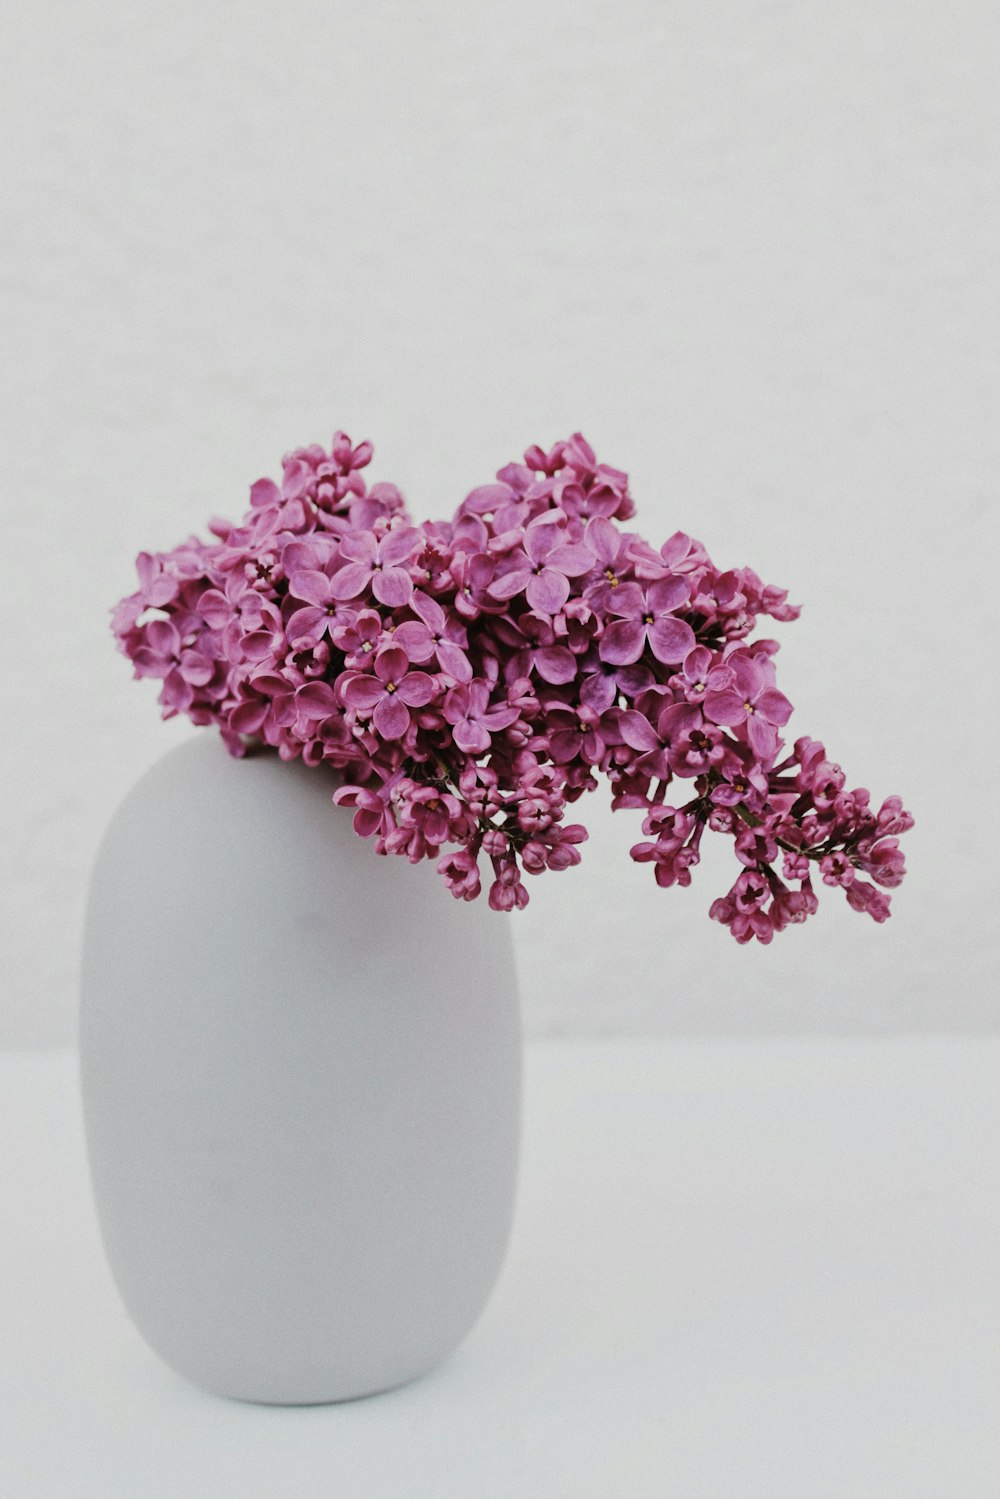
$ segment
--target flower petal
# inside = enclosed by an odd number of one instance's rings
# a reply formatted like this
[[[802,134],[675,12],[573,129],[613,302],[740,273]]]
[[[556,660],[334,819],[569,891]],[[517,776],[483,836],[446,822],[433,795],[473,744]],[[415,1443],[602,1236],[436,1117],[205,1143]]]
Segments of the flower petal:
[[[642,625],[636,620],[630,618],[616,620],[606,628],[599,642],[599,652],[601,659],[617,665],[630,665],[638,661],[642,654],[645,642],[645,631]]]
[[[594,558],[589,548],[580,543],[571,543],[558,546],[551,551],[546,559],[547,565],[558,570],[568,577],[577,577],[592,571],[595,565]]]
[[[514,493],[508,485],[501,483],[492,483],[477,487],[468,493],[462,503],[462,510],[467,509],[477,514],[485,514],[493,512],[510,501]]]
[[[208,589],[200,597],[197,604],[197,612],[212,629],[221,628],[229,622],[233,615],[233,606],[220,591],[213,589]]]
[[[491,740],[488,730],[480,724],[468,719],[460,719],[454,726],[452,735],[454,742],[458,748],[467,753],[481,753],[490,747]]]
[[[420,590],[414,590],[410,603],[410,607],[430,630],[436,634],[442,633],[446,625],[446,617],[444,611],[436,600]]]
[[[273,633],[269,630],[263,629],[244,635],[241,642],[242,655],[249,661],[260,662],[270,659],[274,653],[276,641]],[[182,673],[187,681],[197,685],[198,678],[182,663]],[[210,663],[206,663],[209,668],[209,674],[201,679],[204,683],[210,680],[213,673]],[[321,616],[325,628],[325,616]]]
[[[697,645],[684,657],[683,668],[690,682],[703,681],[712,661],[712,653],[705,645]]]
[[[737,651],[727,660],[733,672],[734,685],[737,692],[743,695],[744,700],[754,702],[761,692],[765,684],[764,671],[756,659],[742,651]]]
[[[374,728],[384,740],[397,740],[404,736],[410,724],[410,716],[408,708],[398,695],[386,693],[376,705],[372,720]]]
[[[515,706],[508,704],[499,704],[488,711],[480,713],[479,721],[494,730],[505,728],[515,721],[519,716],[520,710]]]
[[[550,521],[539,523],[534,521],[525,528],[523,544],[525,552],[532,563],[537,566],[545,562],[551,552],[559,543],[560,537],[565,534],[558,526]]]
[[[570,595],[570,585],[568,579],[561,573],[546,567],[541,573],[530,577],[525,591],[527,600],[531,607],[541,613],[552,615],[557,614]]]
[[[647,596],[654,613],[670,613],[688,600],[690,593],[690,585],[687,579],[676,576],[671,576],[654,582],[648,590]]]
[[[703,702],[702,707],[706,717],[711,721],[722,726],[733,726],[743,722],[747,716],[744,697],[733,689],[726,689],[722,691],[708,693]]]
[[[289,617],[286,627],[286,634],[290,644],[297,648],[314,646],[322,638],[330,618],[324,609],[308,607],[296,611]]]
[[[384,683],[392,682],[397,684],[406,675],[409,663],[405,650],[398,646],[390,645],[380,650],[376,657],[374,667],[377,677]]]
[[[437,687],[434,677],[427,673],[415,670],[406,674],[399,682],[395,694],[410,706],[423,706],[430,702],[436,693]]]
[[[561,730],[551,735],[549,739],[549,753],[554,764],[559,765],[567,764],[575,758],[581,746],[583,736],[579,730]]]
[[[650,645],[654,656],[661,662],[667,664],[679,664],[697,642],[693,629],[686,621],[668,616],[656,619],[649,629]]]
[[[446,721],[454,725],[468,714],[470,706],[471,688],[463,684],[452,689],[446,695],[442,709]]]
[[[539,676],[545,681],[551,684],[565,684],[574,680],[577,670],[577,659],[566,646],[548,646],[538,649],[534,654],[534,660]]]
[[[595,672],[584,679],[580,687],[580,703],[601,714],[615,702],[618,690],[615,676],[601,672]]]
[[[638,620],[647,612],[645,599],[642,589],[635,582],[628,582],[614,589],[609,589],[605,597],[608,612],[619,617]]]
[[[619,731],[624,742],[633,748],[642,751],[658,750],[661,746],[659,738],[644,715],[635,710],[625,710],[620,716],[618,723]]]
[[[363,592],[372,576],[372,570],[369,564],[358,562],[350,562],[336,572],[330,580],[329,589],[330,596],[336,600],[345,600],[355,598]]]
[[[365,674],[357,674],[350,676],[343,676],[340,680],[343,684],[341,690],[344,703],[353,710],[368,711],[385,695],[384,685],[375,677]]]
[[[238,733],[245,734],[255,733],[262,725],[271,705],[265,700],[257,699],[241,703],[228,716],[229,727]]]
[[[783,726],[789,719],[793,710],[793,706],[787,697],[775,688],[765,688],[758,699],[756,706],[758,715],[770,723],[777,726]]]
[[[403,568],[390,567],[374,572],[372,580],[372,591],[379,601],[391,607],[397,607],[408,603],[413,591],[413,580]]]
[[[431,659],[435,653],[435,644],[426,625],[418,620],[404,622],[393,629],[391,633],[391,641],[405,650],[409,661],[422,663]]]
[[[308,719],[317,721],[329,716],[336,711],[337,703],[333,689],[327,682],[317,681],[301,686],[295,693],[295,708]]]
[[[260,478],[252,484],[250,490],[250,498],[251,508],[257,509],[280,503],[281,493],[277,485],[270,478]]]
[[[344,536],[341,542],[341,554],[352,562],[368,564],[368,571],[376,561],[378,553],[378,544],[373,533],[369,531],[353,531]]]
[[[530,570],[525,567],[516,567],[511,571],[495,579],[491,582],[487,591],[491,597],[500,601],[507,601],[523,590],[532,576]]]
[[[296,598],[316,607],[324,607],[331,601],[330,578],[323,572],[317,569],[301,569],[290,573],[288,581],[289,592]]]
[[[769,762],[777,751],[778,743],[777,729],[755,712],[749,716],[747,724],[747,734],[751,747],[758,758],[763,762]]]
[[[590,547],[598,561],[606,566],[616,561],[621,543],[621,534],[611,521],[602,516],[596,516],[588,522],[584,535],[585,544]]]
[[[436,645],[436,654],[438,663],[442,671],[446,673],[457,681],[463,683],[471,681],[473,673],[472,666],[467,657],[460,647],[449,641],[439,640]]]
[[[702,722],[702,715],[697,705],[685,703],[672,703],[662,710],[657,721],[657,730],[662,739],[669,742],[675,739],[680,735],[693,729]]]
[[[414,526],[406,526],[388,532],[378,547],[379,560],[384,568],[391,568],[408,559],[421,544],[423,539],[420,531]]]

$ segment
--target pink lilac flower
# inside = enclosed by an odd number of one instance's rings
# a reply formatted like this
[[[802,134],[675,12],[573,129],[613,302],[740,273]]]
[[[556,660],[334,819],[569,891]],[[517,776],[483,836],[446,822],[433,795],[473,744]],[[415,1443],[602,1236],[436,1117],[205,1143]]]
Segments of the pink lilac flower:
[[[330,581],[334,599],[347,600],[357,598],[370,586],[375,598],[381,603],[394,606],[408,603],[413,591],[413,580],[404,565],[419,545],[420,537],[416,528],[405,526],[390,530],[379,540],[371,532],[350,532],[341,541],[341,557],[347,560]]]
[[[674,664],[681,662],[696,643],[695,632],[687,621],[676,617],[676,611],[688,598],[689,590],[686,581],[679,577],[669,577],[654,583],[645,589],[635,583],[625,583],[607,599],[607,610],[616,617],[605,629],[599,646],[601,658],[616,665],[630,665],[640,660],[647,645],[658,662]]]
[[[443,708],[444,719],[452,726],[452,736],[458,748],[468,753],[481,753],[490,747],[492,734],[510,725],[518,716],[518,710],[508,705],[490,706],[489,684],[479,679],[457,685],[445,697]]]
[[[459,682],[469,682],[472,676],[472,667],[466,652],[468,645],[467,631],[459,616],[453,614],[449,617],[438,601],[419,590],[415,590],[410,600],[410,607],[417,616],[426,637],[428,654],[420,656],[410,654],[413,660],[436,660],[439,669]],[[417,621],[400,625],[395,632],[401,643],[408,647],[410,638],[405,632],[418,630]]]
[[[510,568],[495,578],[488,591],[495,600],[508,601],[523,591],[530,607],[542,614],[550,616],[558,613],[569,597],[571,590],[570,580],[591,571],[594,565],[594,556],[587,547],[566,541],[563,529],[559,525],[533,522],[525,530],[523,536],[523,551]]]
[[[395,484],[365,481],[372,448],[337,431],[331,444],[295,448],[283,459],[281,480],[257,479],[242,521],[210,520],[208,542],[191,537],[169,553],[140,553],[137,589],[112,610],[113,630],[137,677],[157,680],[162,713],[217,727],[232,755],[258,743],[331,776],[336,800],[380,853],[435,862],[445,886],[457,900],[480,895],[482,860],[489,861],[488,901],[497,912],[519,911],[529,900],[523,876],[564,871],[579,863],[586,828],[565,818],[571,804],[606,780],[614,809],[640,811],[645,838],[630,851],[663,888],[691,884],[705,830],[730,843],[736,878],[708,911],[740,943],[770,940],[815,914],[818,888],[842,893],[850,908],[882,923],[906,871],[900,839],[914,821],[895,795],[875,807],[866,788],[853,787],[821,742],[802,735],[776,764],[791,705],[776,684],[777,640],[751,637],[760,617],[792,621],[799,611],[749,567],[716,567],[702,544],[679,530],[657,549],[623,525],[635,512],[625,471],[600,462],[579,433],[548,448],[534,445],[464,497],[451,519],[414,523]],[[686,787],[683,807],[664,804],[670,783]]]
[[[763,760],[773,757],[778,745],[777,729],[787,722],[793,707],[785,696],[769,683],[767,671],[760,659],[738,650],[719,668],[714,672],[704,699],[704,715],[714,723],[726,727],[744,727],[753,750]]]
[[[343,700],[348,707],[364,712],[371,712],[374,729],[386,740],[398,740],[404,736],[410,724],[410,708],[423,706],[430,702],[436,691],[433,678],[422,671],[408,671],[409,662],[405,652],[397,647],[387,647],[374,658],[374,675],[349,673],[343,677]]]

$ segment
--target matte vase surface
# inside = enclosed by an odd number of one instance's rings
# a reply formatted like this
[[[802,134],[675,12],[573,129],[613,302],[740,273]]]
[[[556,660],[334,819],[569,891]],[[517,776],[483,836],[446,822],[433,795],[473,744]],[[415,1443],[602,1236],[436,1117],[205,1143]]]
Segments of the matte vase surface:
[[[219,1394],[268,1403],[319,1403],[366,1395],[407,1382],[447,1356],[479,1317],[502,1265],[513,1211],[520,1123],[520,1020],[508,918],[479,902],[455,902],[430,864],[376,856],[330,799],[335,782],[325,770],[281,761],[272,752],[233,761],[215,736],[205,733],[169,752],[133,787],[110,824],[94,870],[86,924],[80,1031],[83,1102],[92,1181],[107,1257],[130,1316],[153,1349],[180,1374]]]

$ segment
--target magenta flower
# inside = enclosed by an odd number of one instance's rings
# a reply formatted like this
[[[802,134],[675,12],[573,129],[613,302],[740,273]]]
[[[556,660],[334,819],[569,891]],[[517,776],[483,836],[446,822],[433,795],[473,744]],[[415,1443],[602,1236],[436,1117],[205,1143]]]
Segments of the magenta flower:
[[[453,614],[449,617],[437,601],[421,591],[416,589],[410,601],[410,607],[418,616],[418,621],[405,622],[396,629],[398,641],[409,651],[412,660],[425,661],[434,658],[439,668],[460,683],[471,681],[472,667],[466,652],[468,645],[467,632],[459,617]],[[419,655],[410,650],[410,641],[417,638],[419,651],[426,649],[426,654]],[[422,630],[426,645],[419,637]]]
[[[252,586],[245,575],[233,572],[226,578],[223,591],[208,589],[199,597],[198,610],[201,617],[210,627],[221,630],[226,658],[235,663],[240,657],[242,640],[267,626],[273,628],[277,636],[280,631],[280,617],[274,605]]]
[[[420,544],[420,533],[415,527],[392,528],[378,541],[372,532],[349,532],[341,541],[341,556],[349,560],[331,579],[332,596],[338,600],[349,600],[357,597],[370,586],[377,600],[386,605],[396,606],[408,603],[413,591],[413,581],[405,565]]]
[[[333,558],[321,567],[297,568],[289,572],[288,592],[291,599],[299,601],[306,607],[297,607],[287,616],[286,631],[290,643],[297,649],[314,647],[328,632],[332,634],[338,615],[339,604],[332,588],[337,563]]]
[[[345,663],[350,669],[365,670],[380,648],[394,643],[406,647],[404,642],[395,640],[387,632],[381,615],[373,609],[365,609],[356,613],[351,621],[336,624],[331,632],[334,644],[345,654]],[[416,659],[411,651],[406,651],[410,660]]]
[[[530,607],[542,614],[551,616],[559,612],[570,596],[570,579],[591,572],[595,561],[593,554],[585,545],[566,541],[563,529],[559,525],[533,522],[524,530],[523,547],[519,555],[512,554],[511,566],[496,577],[490,586],[489,593],[495,600],[507,602],[523,592]]]
[[[581,668],[585,673],[582,677],[579,690],[581,703],[601,713],[618,701],[620,695],[632,701],[640,692],[651,686],[654,680],[651,670],[643,664],[620,666],[588,656]]]
[[[654,657],[661,663],[674,664],[681,662],[697,643],[694,631],[687,621],[676,617],[675,611],[688,599],[689,588],[685,579],[670,576],[644,588],[633,582],[624,584],[605,599],[608,612],[617,617],[606,627],[599,644],[599,652],[603,660],[619,665],[630,665],[639,661],[648,643]]]
[[[594,581],[588,584],[585,595],[599,607],[609,608],[612,593],[632,577],[633,568],[629,537],[623,535],[617,527],[604,515],[598,515],[587,523],[585,534],[585,543],[594,554],[600,573],[595,573]]]
[[[452,556],[451,571],[455,581],[454,608],[465,620],[475,620],[483,613],[500,613],[503,607],[493,599],[490,586],[496,571],[496,559],[485,552],[470,552],[459,550]]]
[[[374,661],[374,675],[347,673],[343,679],[343,700],[348,707],[361,712],[372,712],[372,723],[378,734],[385,740],[399,740],[405,735],[410,725],[410,707],[423,707],[433,699],[436,690],[433,678],[422,671],[408,672],[409,663],[405,651],[396,647],[388,647],[379,652]]]
[[[698,703],[702,702],[708,689],[709,675],[715,660],[712,652],[705,646],[697,645],[683,658],[681,671],[669,679],[670,685],[681,692],[688,703]]]
[[[337,432],[329,449],[317,443],[288,452],[280,482],[258,479],[241,522],[210,521],[208,542],[192,537],[167,554],[139,554],[137,589],[113,610],[112,627],[137,676],[157,680],[162,712],[217,726],[231,754],[258,743],[339,777],[335,799],[382,854],[435,861],[445,885],[458,900],[479,896],[481,861],[489,861],[488,902],[495,911],[518,911],[529,901],[524,876],[569,869],[579,861],[584,827],[566,821],[570,807],[605,777],[614,809],[639,809],[646,838],[630,851],[663,888],[691,883],[705,832],[728,841],[739,875],[709,912],[738,941],[766,942],[815,913],[818,891],[839,891],[852,909],[882,923],[906,868],[899,840],[914,821],[896,796],[875,807],[817,741],[801,735],[775,764],[791,704],[776,687],[775,640],[750,638],[760,617],[791,621],[799,610],[748,567],[717,569],[702,544],[678,531],[658,549],[620,525],[635,512],[625,472],[600,462],[579,433],[548,448],[536,445],[466,496],[452,518],[413,524],[395,484],[365,482],[372,449]],[[668,784],[686,780],[689,799],[681,808],[664,806]]]
[[[179,585],[179,579],[177,575],[166,570],[163,565],[162,559],[146,552],[141,552],[136,561],[137,572],[140,580],[139,601],[143,607],[162,608],[171,603],[177,596]]]
[[[578,672],[578,661],[568,647],[558,642],[550,619],[527,612],[514,624],[512,620],[501,618],[496,622],[495,629],[498,641],[504,646],[506,655],[505,674],[508,681],[531,677],[534,672],[545,682],[551,684],[563,684],[573,681]]]
[[[792,711],[792,705],[786,697],[769,683],[768,674],[759,657],[738,650],[725,661],[729,685],[707,691],[704,701],[704,715],[714,723],[728,727],[744,727],[752,749],[763,761],[772,758],[778,746],[778,729],[786,723]]]
[[[452,725],[452,733],[456,746],[471,755],[481,753],[490,747],[492,734],[512,724],[518,718],[518,709],[509,705],[490,706],[489,684],[480,680],[474,680],[466,684],[461,684],[452,689],[445,698],[443,708],[445,720]]]

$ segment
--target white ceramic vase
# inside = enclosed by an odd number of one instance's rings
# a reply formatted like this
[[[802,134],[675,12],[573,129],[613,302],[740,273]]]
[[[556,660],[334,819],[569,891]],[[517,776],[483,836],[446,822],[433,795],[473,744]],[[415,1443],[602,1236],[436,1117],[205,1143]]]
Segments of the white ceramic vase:
[[[430,865],[380,857],[352,831],[350,814],[331,805],[332,777],[268,753],[234,761],[207,731],[161,758],[126,797],[105,835],[93,877],[86,924],[80,1030],[83,1104],[92,1181],[107,1257],[128,1312],[152,1348],[179,1373],[216,1393],[266,1403],[320,1403],[367,1395],[411,1380],[448,1355],[479,1317],[502,1265],[512,1215],[519,1143],[521,1049],[518,1001],[508,921],[480,902],[455,903]]]

